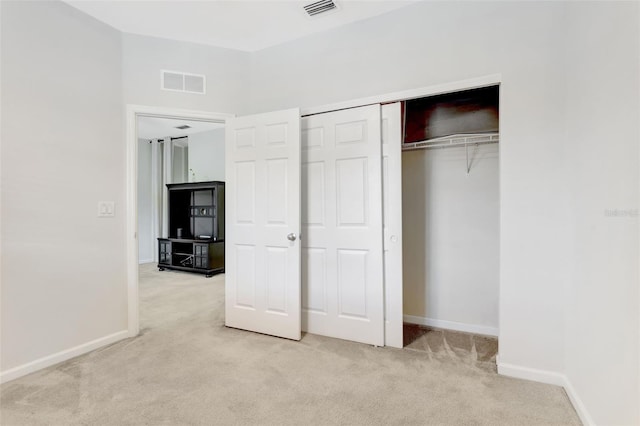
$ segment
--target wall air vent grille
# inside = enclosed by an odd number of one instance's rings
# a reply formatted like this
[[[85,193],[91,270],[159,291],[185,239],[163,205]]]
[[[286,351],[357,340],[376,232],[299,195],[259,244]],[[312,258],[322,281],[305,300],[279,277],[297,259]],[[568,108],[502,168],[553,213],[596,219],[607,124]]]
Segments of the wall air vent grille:
[[[200,94],[206,94],[206,77],[202,75],[175,71],[161,70],[161,89],[163,90],[181,92]]]
[[[321,0],[304,6],[306,13],[311,17],[337,9],[337,7],[333,0]]]

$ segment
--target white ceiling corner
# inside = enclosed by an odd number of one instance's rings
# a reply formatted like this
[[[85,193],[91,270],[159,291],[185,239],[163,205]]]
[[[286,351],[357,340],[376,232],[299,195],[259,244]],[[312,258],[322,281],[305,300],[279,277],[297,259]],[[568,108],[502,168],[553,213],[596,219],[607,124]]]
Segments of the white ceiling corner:
[[[338,7],[337,11],[310,17],[305,13],[303,6],[315,0],[282,0],[278,1],[264,0],[214,0],[194,1],[180,0],[166,1],[144,0],[121,1],[115,0],[64,0],[70,5],[123,32],[204,44],[250,52],[255,51],[385,13],[418,1],[412,0],[334,0]]]

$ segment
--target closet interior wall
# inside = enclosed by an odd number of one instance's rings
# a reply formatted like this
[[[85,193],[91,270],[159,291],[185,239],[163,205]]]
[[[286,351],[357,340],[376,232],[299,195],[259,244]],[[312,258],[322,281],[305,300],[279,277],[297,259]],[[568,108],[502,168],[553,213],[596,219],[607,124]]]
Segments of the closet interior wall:
[[[465,147],[459,147],[428,150],[403,151],[402,157],[403,207],[403,260],[404,280],[403,293],[405,321],[486,334],[498,335],[499,241],[498,143],[472,148],[475,157],[468,177],[465,170]]]

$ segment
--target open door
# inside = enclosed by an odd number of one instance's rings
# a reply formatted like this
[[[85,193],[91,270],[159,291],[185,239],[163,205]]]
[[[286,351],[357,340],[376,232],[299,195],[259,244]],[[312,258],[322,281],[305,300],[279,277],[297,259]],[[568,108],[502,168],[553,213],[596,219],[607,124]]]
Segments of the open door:
[[[298,109],[234,118],[226,122],[226,206],[225,325],[232,327],[297,340],[301,339],[300,220],[300,113]]]

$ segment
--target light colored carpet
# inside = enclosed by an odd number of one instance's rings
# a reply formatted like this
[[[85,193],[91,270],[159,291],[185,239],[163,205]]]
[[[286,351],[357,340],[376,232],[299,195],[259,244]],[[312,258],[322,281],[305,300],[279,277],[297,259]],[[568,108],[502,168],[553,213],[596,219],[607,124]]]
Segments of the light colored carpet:
[[[239,425],[250,424],[273,425],[546,425],[575,425],[579,421],[564,391],[557,387],[497,376],[491,364],[466,356],[444,344],[435,352],[426,344],[422,350],[381,348],[307,334],[297,342],[226,328],[223,321],[224,275],[208,278],[199,275],[168,271],[158,272],[151,264],[141,267],[141,335],[2,385],[1,406],[1,425]]]

